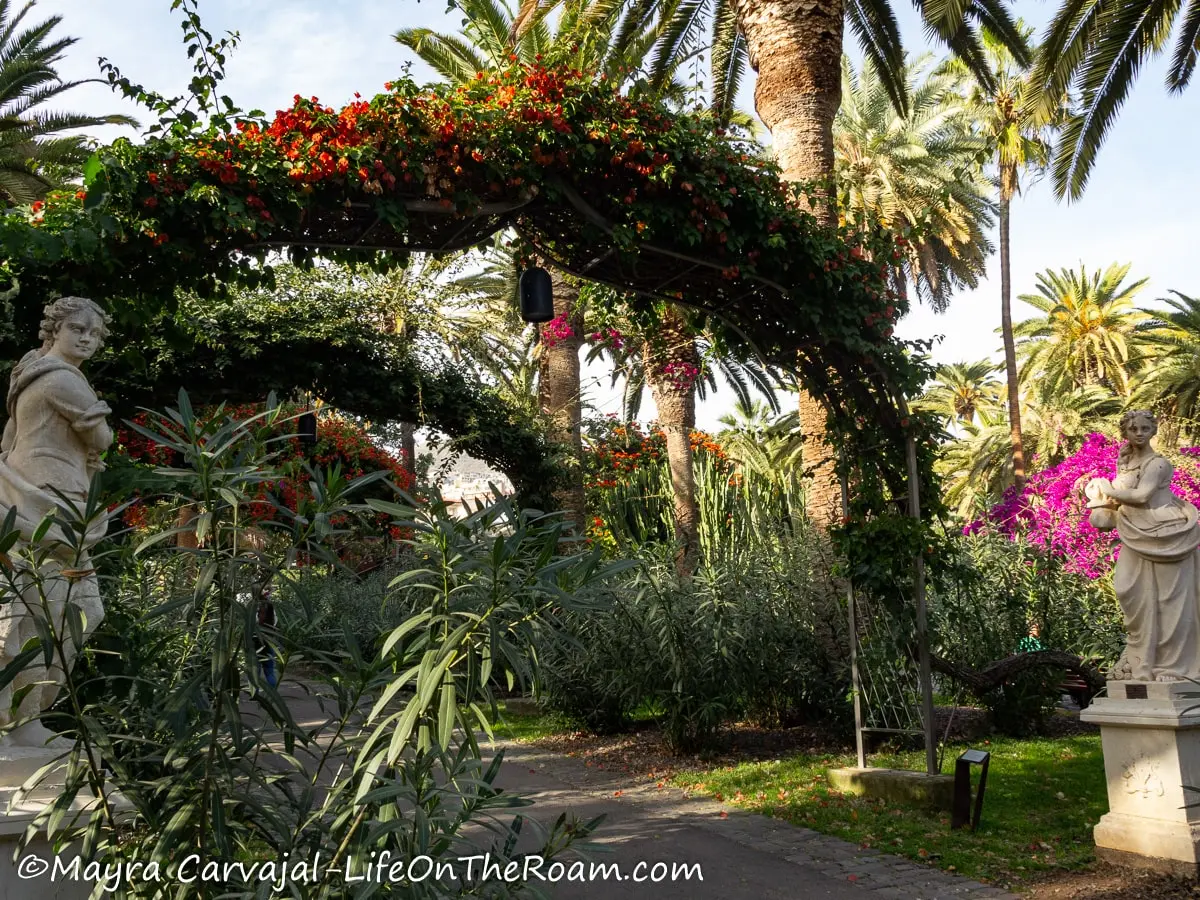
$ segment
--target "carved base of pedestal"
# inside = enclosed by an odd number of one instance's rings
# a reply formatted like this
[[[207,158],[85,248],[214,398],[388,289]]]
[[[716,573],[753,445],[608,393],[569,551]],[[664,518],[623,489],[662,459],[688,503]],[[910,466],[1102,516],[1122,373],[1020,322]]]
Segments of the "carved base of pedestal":
[[[1093,832],[1098,858],[1120,865],[1154,870],[1187,877],[1196,877],[1200,872],[1200,825],[1193,824],[1164,822],[1159,820],[1109,813],[1102,817]]]
[[[1200,787],[1200,686],[1189,682],[1108,682],[1108,696],[1096,699],[1080,716],[1082,721],[1100,724],[1110,810],[1093,829],[1098,856],[1116,863],[1192,875],[1200,874],[1200,808],[1187,809],[1200,795],[1184,787]]]
[[[62,775],[52,769],[33,792],[25,793],[20,787],[46,765],[65,765],[61,748],[0,747],[0,900],[87,900],[94,887],[94,882],[81,878],[75,881],[69,867],[76,854],[70,847],[59,853],[60,867],[55,875],[55,850],[41,834],[35,837],[14,862],[14,853],[17,842],[44,811],[58,801],[62,787]],[[86,815],[97,801],[82,791],[66,811],[64,822],[68,823],[77,815]],[[119,807],[128,808],[128,802],[116,797]]]
[[[45,748],[0,746],[0,789],[19,788],[45,766],[54,764],[56,760],[65,765],[65,752],[70,750],[71,745],[64,742],[62,746]],[[0,806],[0,814],[3,814],[4,807]]]

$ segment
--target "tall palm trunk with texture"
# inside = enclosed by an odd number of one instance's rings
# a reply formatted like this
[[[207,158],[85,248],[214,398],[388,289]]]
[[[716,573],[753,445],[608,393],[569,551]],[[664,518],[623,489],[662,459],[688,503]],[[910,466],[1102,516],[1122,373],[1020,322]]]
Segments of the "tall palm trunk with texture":
[[[755,103],[757,113],[772,134],[772,146],[785,180],[815,183],[812,197],[803,201],[821,224],[836,226],[833,125],[841,99],[841,64],[843,43],[844,9],[842,0],[735,0],[739,24],[746,41],[750,63],[756,72]],[[811,478],[808,494],[809,517],[822,526],[835,521],[840,505],[840,490],[835,472],[833,451],[827,441],[825,409],[817,399],[802,390],[798,401],[805,453],[804,462]]]
[[[827,527],[839,518],[841,505],[841,490],[836,468],[836,453],[827,441],[826,410],[819,400],[802,388],[799,393],[799,419],[802,438],[802,463],[809,479],[806,494],[806,512],[809,518],[820,527]]]
[[[755,103],[757,113],[771,133],[773,151],[786,181],[820,182],[810,205],[812,213],[825,225],[837,224],[831,189],[834,170],[833,124],[841,99],[841,64],[843,48],[844,8],[842,0],[735,0],[739,24],[745,37],[750,63],[756,72]]]
[[[1011,309],[1010,236],[1010,211],[1017,181],[1017,170],[1015,164],[1002,163],[1000,169],[999,217],[1002,319],[1002,332],[1007,382],[1008,411],[1012,452],[1014,482],[1018,490],[1023,486],[1026,478],[1022,431],[1020,417],[1020,397]]]
[[[416,479],[416,442],[415,435],[417,427],[413,422],[400,422],[400,437],[401,447],[404,459],[404,467]]]
[[[693,338],[682,315],[673,308],[667,308],[653,341],[648,341],[643,350],[646,376],[658,413],[658,421],[666,436],[667,453],[673,491],[677,572],[685,577],[694,573],[699,557],[699,511],[695,489],[691,434],[695,427],[695,381],[699,374],[700,361]]]
[[[555,321],[542,327],[543,350],[539,396],[543,411],[550,420],[549,438],[564,449],[566,458],[565,484],[555,492],[555,499],[581,533],[584,529],[586,510],[583,484],[581,422],[582,415],[580,350],[582,346],[583,316],[580,305],[578,285],[556,270],[552,270]]]

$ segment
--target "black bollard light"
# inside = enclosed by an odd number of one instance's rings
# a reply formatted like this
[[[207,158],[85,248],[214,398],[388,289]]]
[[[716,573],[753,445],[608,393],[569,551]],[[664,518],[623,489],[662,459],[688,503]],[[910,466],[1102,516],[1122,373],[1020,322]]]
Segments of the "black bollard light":
[[[519,285],[521,316],[524,321],[531,323],[541,323],[551,321],[555,316],[553,302],[553,293],[551,277],[547,271],[539,266],[525,270],[520,276]]]
[[[969,749],[960,755],[956,762],[951,829],[959,829],[965,827],[969,822],[973,830],[977,830],[980,820],[990,760],[990,752]],[[972,816],[971,803],[971,782],[970,769],[972,765],[980,765],[980,775]]]

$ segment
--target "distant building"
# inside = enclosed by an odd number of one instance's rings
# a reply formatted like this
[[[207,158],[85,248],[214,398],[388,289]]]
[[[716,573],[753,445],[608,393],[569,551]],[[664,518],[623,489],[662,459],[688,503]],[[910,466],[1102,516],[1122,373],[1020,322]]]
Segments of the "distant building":
[[[464,518],[472,512],[480,505],[487,505],[497,498],[493,488],[502,496],[509,496],[514,492],[510,481],[502,475],[488,474],[489,475],[453,473],[451,477],[441,482],[439,490],[443,499],[448,505],[450,513],[457,518]]]

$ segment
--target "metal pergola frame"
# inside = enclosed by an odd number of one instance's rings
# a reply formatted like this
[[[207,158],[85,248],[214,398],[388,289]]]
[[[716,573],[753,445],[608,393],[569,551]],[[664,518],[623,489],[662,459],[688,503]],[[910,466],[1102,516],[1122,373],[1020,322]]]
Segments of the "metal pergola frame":
[[[853,585],[847,580],[846,597],[849,632],[851,674],[855,725],[857,764],[859,768],[867,768],[865,736],[872,733],[889,734],[922,735],[926,753],[926,774],[939,774],[935,728],[925,566],[924,554],[918,551],[913,561],[913,601],[915,606],[918,652],[918,681],[921,698],[921,730],[866,726],[863,705],[863,681],[859,663],[860,631],[858,609]],[[910,433],[906,438],[906,452],[908,475],[908,513],[914,519],[921,520],[919,467],[917,463],[916,440]],[[840,481],[843,510],[849,508],[849,489],[848,478],[843,470]]]

